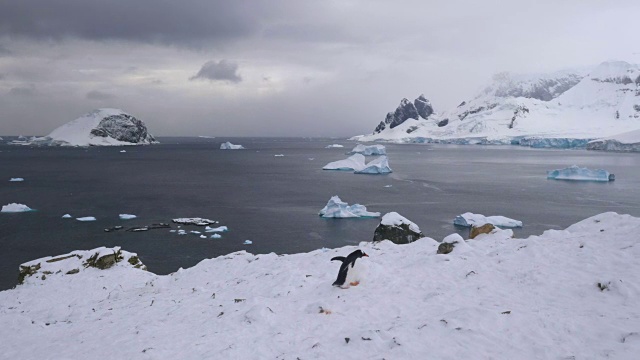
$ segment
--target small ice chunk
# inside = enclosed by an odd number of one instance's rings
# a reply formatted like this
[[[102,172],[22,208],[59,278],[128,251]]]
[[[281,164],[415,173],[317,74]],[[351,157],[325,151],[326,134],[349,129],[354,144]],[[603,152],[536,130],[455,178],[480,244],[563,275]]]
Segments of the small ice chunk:
[[[119,214],[119,218],[122,220],[126,220],[133,219],[137,217],[136,215],[128,214]]]
[[[96,221],[96,218],[92,216],[88,216],[86,217],[82,217],[76,218],[76,220],[84,222],[92,221]]]
[[[220,145],[220,149],[225,150],[229,150],[246,149],[241,145],[235,145],[229,142],[225,142]]]
[[[615,175],[605,170],[599,169],[592,170],[587,168],[581,168],[576,165],[571,166],[563,169],[558,169],[547,172],[547,179],[565,180],[584,181],[599,181],[606,182],[615,180]]]
[[[208,237],[205,235],[200,235],[200,238],[206,239]]]
[[[474,226],[481,226],[488,223],[499,227],[522,227],[523,225],[522,221],[512,219],[502,216],[491,216],[485,217],[484,215],[468,212],[457,216],[453,221],[454,225],[469,227]]]
[[[284,157],[284,154],[277,154],[273,155],[276,157]]]
[[[223,237],[219,234],[216,233],[210,236],[210,238],[212,238],[217,239]]]
[[[190,233],[195,234],[201,234],[201,232],[199,231],[192,231],[194,230],[190,231]]]
[[[208,227],[208,230],[206,227],[205,229],[207,233],[214,232],[224,232],[228,231],[228,230],[227,226],[219,226],[221,227],[213,228]]]
[[[177,232],[177,230],[173,229],[169,231],[173,233]]]
[[[1,212],[9,213],[14,212],[26,212],[34,210],[32,209],[27,206],[23,204],[15,203],[9,203],[9,204],[2,206],[2,208],[0,211]]]
[[[350,153],[350,154],[354,154],[359,153],[365,155],[386,155],[386,149],[384,145],[371,145],[367,146],[365,145],[359,144],[354,147]]]
[[[388,188],[392,187],[392,185],[386,185],[383,187]]]
[[[69,214],[66,214],[61,217],[66,219],[67,218],[71,218],[73,217]]]
[[[244,243],[246,245],[251,245],[252,243],[252,241],[250,240],[245,240]]]
[[[319,212],[319,216],[326,218],[348,218],[371,217],[379,217],[381,213],[377,212],[368,212],[365,206],[359,204],[355,204],[350,206],[345,202],[344,202],[337,196],[332,196],[325,207]]]
[[[380,157],[372,161],[367,164],[361,169],[355,171],[355,174],[384,174],[391,173],[392,169],[389,167],[388,160],[387,156],[380,156]]]
[[[121,150],[120,153],[126,153],[126,150]]]
[[[328,145],[324,148],[342,148],[345,146],[338,144],[331,144],[329,145]]]
[[[312,161],[316,158],[307,158],[311,161]]]
[[[346,159],[332,162],[326,164],[323,168],[323,170],[336,170],[349,171],[360,170],[365,167],[365,159],[364,155],[360,154],[355,154]]]
[[[13,182],[20,182],[24,181],[24,178],[10,178],[10,180],[8,181]]]

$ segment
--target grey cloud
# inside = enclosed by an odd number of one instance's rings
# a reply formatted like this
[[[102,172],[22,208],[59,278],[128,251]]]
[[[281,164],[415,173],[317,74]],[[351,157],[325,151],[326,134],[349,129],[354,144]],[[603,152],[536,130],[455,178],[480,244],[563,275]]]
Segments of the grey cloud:
[[[9,94],[13,96],[15,96],[26,97],[35,95],[36,91],[35,84],[34,86],[33,84],[28,86],[14,87],[9,90]]]
[[[224,59],[218,62],[214,61],[209,61],[205,63],[195,76],[191,77],[190,80],[205,79],[216,81],[228,81],[234,83],[238,83],[242,81],[241,77],[238,73],[238,64]]]
[[[0,57],[8,56],[12,54],[12,52],[1,44],[0,45]]]
[[[116,98],[117,97],[113,94],[108,93],[99,91],[97,90],[91,90],[93,91],[89,91],[86,95],[86,98],[90,100],[111,100]]]

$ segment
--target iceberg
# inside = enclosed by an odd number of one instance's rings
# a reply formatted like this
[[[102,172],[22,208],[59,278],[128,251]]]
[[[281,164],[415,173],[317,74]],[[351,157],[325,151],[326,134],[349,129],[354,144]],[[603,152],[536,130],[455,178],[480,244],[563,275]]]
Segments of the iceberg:
[[[384,174],[391,173],[392,169],[389,167],[388,160],[387,156],[380,156],[380,157],[370,162],[363,168],[355,171],[356,174]]]
[[[194,218],[179,218],[173,219],[171,220],[175,223],[186,225],[192,225],[203,226],[213,224],[218,222],[213,220],[202,218],[196,217]]]
[[[327,164],[323,167],[323,170],[332,170],[351,171],[363,169],[365,166],[365,159],[364,155],[360,154],[354,154],[346,159],[332,162]]]
[[[250,240],[245,240],[244,243],[246,245],[251,245],[252,243],[252,241]]]
[[[324,148],[342,148],[345,146],[338,144],[330,144],[332,145],[328,145]]]
[[[511,228],[516,227],[522,227],[523,225],[522,221],[512,219],[502,216],[485,216],[480,214],[476,214],[469,212],[459,215],[453,220],[453,224],[455,225],[467,227],[480,226],[488,223],[499,227],[507,227]]]
[[[365,206],[359,204],[355,204],[350,206],[345,202],[344,202],[337,196],[332,196],[325,207],[319,212],[319,216],[326,218],[350,218],[373,217],[379,217],[381,213],[377,212],[368,212]]]
[[[284,154],[275,154],[274,157],[284,157]]]
[[[96,218],[91,216],[86,216],[88,217],[84,217],[76,218],[76,220],[84,222],[91,221],[96,221]]]
[[[133,219],[137,217],[136,215],[128,214],[119,214],[119,218],[122,220],[126,220]]]
[[[371,145],[367,146],[365,145],[359,144],[354,147],[350,153],[351,154],[355,154],[357,153],[365,155],[386,155],[386,150],[385,146],[381,145]]]
[[[71,218],[73,217],[69,214],[66,214],[62,216],[62,218],[67,219],[67,218]]]
[[[0,212],[10,213],[21,212],[26,212],[34,210],[32,209],[27,206],[23,204],[15,203],[9,203],[9,204],[2,206],[2,208]]]
[[[216,233],[216,234],[211,235],[210,238],[212,238],[217,239],[222,237],[221,235]]]
[[[220,149],[223,150],[229,150],[246,149],[241,145],[235,145],[229,142],[225,142],[220,145]]]
[[[615,180],[615,175],[605,170],[599,169],[592,170],[587,168],[581,168],[576,165],[573,165],[567,168],[553,170],[547,172],[547,179],[582,181],[591,181],[606,182]]]
[[[10,178],[10,180],[8,181],[13,182],[20,182],[24,181],[24,178]]]
[[[228,231],[228,227],[226,226],[221,226],[216,228],[212,228],[208,226],[206,227],[205,228],[205,232],[209,233],[212,232],[224,232]]]

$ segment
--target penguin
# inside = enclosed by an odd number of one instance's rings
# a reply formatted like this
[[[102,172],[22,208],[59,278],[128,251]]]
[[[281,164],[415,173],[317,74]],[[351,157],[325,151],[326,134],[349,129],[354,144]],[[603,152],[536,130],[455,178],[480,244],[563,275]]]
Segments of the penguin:
[[[357,250],[346,256],[348,257],[339,256],[332,258],[331,261],[335,260],[342,261],[336,281],[333,284],[333,286],[337,286],[345,288],[350,286],[348,285],[356,286],[359,284],[359,280],[354,276],[355,271],[354,267],[357,259],[363,257],[368,257],[368,255],[361,250]],[[348,279],[350,280],[346,287],[344,286]]]

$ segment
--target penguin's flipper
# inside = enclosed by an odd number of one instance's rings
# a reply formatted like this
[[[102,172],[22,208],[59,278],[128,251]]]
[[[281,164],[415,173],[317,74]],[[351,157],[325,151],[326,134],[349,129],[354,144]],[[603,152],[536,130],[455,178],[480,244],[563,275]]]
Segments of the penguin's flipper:
[[[347,260],[346,257],[342,256],[336,256],[338,257],[334,257],[330,260],[332,261],[337,260],[344,262]]]

